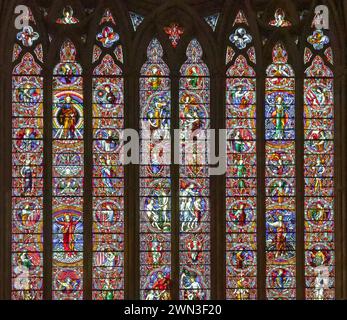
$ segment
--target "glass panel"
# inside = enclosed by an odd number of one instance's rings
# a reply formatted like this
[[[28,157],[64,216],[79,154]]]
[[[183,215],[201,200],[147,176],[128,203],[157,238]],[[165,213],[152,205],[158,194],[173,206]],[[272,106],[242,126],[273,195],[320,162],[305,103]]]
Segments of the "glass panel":
[[[83,89],[82,69],[76,60],[76,48],[71,41],[67,39],[62,46],[60,53],[60,63],[54,68],[53,79],[53,104],[52,108],[53,130],[53,179],[52,189],[53,197],[52,201],[53,217],[53,260],[52,299],[57,300],[78,300],[83,299],[83,198],[84,156],[84,130]]]
[[[102,41],[101,48],[118,48],[116,52],[105,55],[94,70],[92,93],[93,113],[93,264],[92,275],[93,279],[92,288],[93,300],[107,300],[124,299],[124,175],[124,171],[120,140],[124,126],[124,83],[121,67],[114,60],[123,60],[123,53],[118,34],[114,31],[116,23],[111,12],[108,8],[99,22],[101,34],[97,35],[97,41]],[[97,62],[105,50],[100,49],[100,55],[93,55]],[[105,28],[109,31],[108,36],[113,41],[106,40]]]
[[[207,131],[210,127],[210,88],[209,71],[202,59],[203,51],[198,41],[194,38],[187,47],[187,59],[181,68],[181,73],[179,97],[179,110],[180,120],[179,127],[181,131],[181,143],[179,193],[179,217],[180,221],[179,230],[179,254],[180,272],[179,276],[180,300],[210,300],[211,277],[210,257],[210,207],[208,154]]]
[[[140,210],[139,214],[140,232],[140,298],[144,300],[169,300],[171,296],[171,180],[170,166],[160,159],[164,151],[170,150],[170,142],[167,138],[170,129],[171,107],[171,91],[168,67],[163,60],[163,48],[157,39],[153,39],[150,43],[147,50],[147,61],[141,69],[140,88],[140,113],[141,147],[140,188]],[[151,138],[159,142],[155,144],[148,140]]]
[[[265,182],[266,188],[266,210],[265,214],[266,224],[266,295],[269,300],[290,299],[296,299],[296,212],[295,193],[296,189],[295,170],[295,86],[294,71],[288,63],[288,54],[282,43],[277,43],[273,49],[273,62],[267,69],[265,100],[265,113],[266,165],[266,178]]]

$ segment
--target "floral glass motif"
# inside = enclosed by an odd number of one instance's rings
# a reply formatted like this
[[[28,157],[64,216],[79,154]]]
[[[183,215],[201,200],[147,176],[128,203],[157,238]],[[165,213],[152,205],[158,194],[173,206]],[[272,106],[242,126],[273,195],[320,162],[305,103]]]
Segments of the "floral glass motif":
[[[255,72],[253,68],[249,66],[249,65],[246,58],[242,55],[240,55],[235,59],[235,63],[227,70],[227,75],[229,76],[233,76],[236,74],[240,76],[250,76],[254,77],[255,76]]]
[[[198,41],[194,38],[187,47],[187,60],[182,66],[180,71],[181,75],[179,97],[180,128],[182,132],[182,139],[180,147],[181,153],[181,159],[179,186],[179,216],[180,222],[179,226],[180,268],[179,278],[180,300],[208,300],[211,296],[211,283],[210,224],[211,219],[210,210],[210,187],[208,161],[208,148],[203,142],[207,137],[206,130],[210,128],[210,81],[208,68],[202,59],[203,51]],[[197,141],[188,144],[187,137],[196,137]]]
[[[335,275],[336,271],[335,266],[336,262],[335,257],[335,193],[334,176],[335,154],[334,150],[335,134],[334,74],[325,62],[324,57],[330,64],[332,60],[332,50],[330,46],[324,53],[320,52],[311,60],[305,60],[304,99],[304,112],[303,116],[304,126],[304,171],[305,191],[304,203],[305,235],[305,295],[307,300],[330,300],[335,299]],[[319,12],[314,19],[321,19]],[[311,28],[316,28],[314,23]]]
[[[325,45],[327,45],[330,41],[328,36],[324,35],[324,34],[323,30],[314,30],[312,35],[307,38],[308,43],[310,43],[313,47],[315,50],[319,50],[323,49]]]
[[[53,288],[52,299],[57,300],[83,300],[83,200],[84,156],[84,124],[82,68],[76,60],[77,51],[74,45],[70,40],[66,40],[60,49],[60,61],[55,67],[53,73],[53,103],[52,107],[53,129],[53,139],[52,144],[53,156],[52,203],[53,215],[52,219],[53,227],[53,250],[52,273]]]
[[[292,25],[291,22],[285,19],[285,15],[286,15],[284,10],[280,8],[277,8],[274,15],[274,20],[271,20],[269,23],[270,26],[279,27],[289,27]]]
[[[295,84],[294,71],[288,63],[288,55],[283,45],[279,43],[273,47],[273,63],[266,69],[265,114],[265,136],[266,144],[265,162],[266,166],[265,173],[266,210],[265,214],[266,220],[266,297],[271,300],[286,299],[296,299],[296,229],[295,174]]]
[[[247,33],[246,29],[242,28],[237,28],[234,33],[230,35],[229,40],[240,50],[241,50],[247,47],[248,44],[252,42],[252,37],[251,35]]]
[[[241,54],[236,58],[233,64],[227,61],[226,84],[226,111],[227,149],[226,198],[226,298],[233,300],[245,300],[256,299],[257,295],[257,227],[257,180],[256,127],[256,74],[251,64],[255,64],[256,56],[254,46],[247,50],[250,64],[247,60],[246,56]],[[244,14],[242,23],[246,24]],[[234,47],[240,50],[233,42]],[[246,50],[242,48],[244,54]]]
[[[166,137],[166,133],[171,127],[171,86],[168,67],[163,60],[163,49],[158,39],[153,39],[148,46],[146,63],[142,66],[140,82],[140,112],[141,146],[140,187],[140,210],[139,214],[140,228],[140,298],[144,300],[167,300],[171,299],[171,209],[171,180],[170,165],[160,160],[160,153],[170,149],[170,140]],[[148,137],[143,129],[147,130],[154,139],[162,138],[160,150],[156,150],[154,145],[148,142]]]
[[[14,68],[13,73],[21,74],[25,74],[26,71],[27,73],[28,74],[36,74],[40,74],[42,70],[42,68],[39,64],[35,63],[35,60],[32,54],[28,52],[23,55],[22,62],[23,63],[19,64]]]
[[[104,56],[104,57],[101,64],[98,65],[94,70],[94,75],[120,75],[122,74],[122,70],[115,62],[111,55],[108,54]]]
[[[171,23],[169,27],[164,27],[164,30],[167,35],[168,35],[170,40],[173,47],[176,48],[181,37],[184,33],[184,28],[180,27],[179,24],[175,23]]]
[[[329,77],[333,77],[333,73],[330,68],[326,66],[322,57],[318,55],[313,59],[313,60],[310,68],[306,69],[305,73],[306,71],[307,76],[314,77],[325,77],[323,76]]]
[[[118,33],[115,32],[112,27],[106,26],[106,28],[105,26],[99,34],[98,32],[96,39],[101,43],[103,47],[108,48],[112,47],[120,38]]]
[[[22,45],[26,47],[31,47],[34,43],[39,38],[39,34],[33,30],[33,27],[29,26],[25,26],[22,31],[20,31],[17,35],[17,39],[22,42]]]
[[[64,24],[69,25],[76,24],[80,21],[72,15],[74,15],[74,14],[73,10],[71,6],[66,6],[63,10],[63,15],[62,17],[57,19],[56,22],[58,24]]]

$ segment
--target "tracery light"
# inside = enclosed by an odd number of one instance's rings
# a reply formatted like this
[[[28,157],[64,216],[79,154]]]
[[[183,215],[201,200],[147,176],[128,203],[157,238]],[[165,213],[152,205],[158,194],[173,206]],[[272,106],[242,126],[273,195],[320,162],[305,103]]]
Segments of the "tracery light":
[[[212,28],[213,31],[217,31],[216,30],[220,15],[220,13],[215,13],[215,14],[204,17],[204,19],[208,25]]]
[[[285,19],[286,15],[285,11],[281,8],[277,8],[274,15],[274,20],[271,20],[269,23],[270,27],[271,26],[284,28],[282,27],[288,27],[292,26],[291,22],[290,21]]]
[[[164,28],[165,33],[168,35],[170,40],[173,47],[174,48],[176,48],[182,35],[184,34],[184,28],[182,27],[177,23],[171,23],[170,26]]]
[[[78,20],[75,16],[74,18],[74,13],[73,8],[69,5],[63,9],[63,13],[62,17],[57,19],[56,22],[58,24],[65,24],[70,25],[79,23],[79,18]]]
[[[142,23],[144,19],[145,18],[141,15],[134,12],[129,12],[130,17],[133,28],[134,31],[136,32],[139,27]]]

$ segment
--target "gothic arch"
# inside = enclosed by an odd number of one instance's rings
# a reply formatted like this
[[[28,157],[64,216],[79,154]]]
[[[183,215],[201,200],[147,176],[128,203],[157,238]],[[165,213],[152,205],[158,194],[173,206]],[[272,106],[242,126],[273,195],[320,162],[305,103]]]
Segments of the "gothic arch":
[[[192,38],[197,38],[203,47],[205,59],[212,71],[217,65],[215,60],[216,54],[216,47],[215,42],[212,37],[212,31],[197,13],[188,6],[176,0],[170,0],[156,9],[150,16],[146,17],[139,29],[134,41],[133,48],[141,48],[141,50],[133,50],[134,54],[143,54],[146,50],[148,43],[155,33],[163,46],[164,50],[168,57],[168,64],[173,75],[177,74],[186,57],[185,54],[187,46]],[[167,36],[163,30],[169,24],[171,20],[179,23],[185,30],[176,49],[173,49]],[[140,60],[132,56],[132,61],[136,61]],[[140,61],[137,66],[137,70],[140,66]]]

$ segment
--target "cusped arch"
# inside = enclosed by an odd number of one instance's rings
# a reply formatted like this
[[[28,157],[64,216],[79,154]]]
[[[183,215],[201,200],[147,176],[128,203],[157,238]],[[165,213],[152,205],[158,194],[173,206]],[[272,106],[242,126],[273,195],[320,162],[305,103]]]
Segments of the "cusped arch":
[[[273,55],[273,50],[278,43],[281,43],[285,48],[288,55],[288,59],[287,61],[293,68],[296,74],[301,67],[302,69],[302,65],[298,49],[296,43],[299,40],[294,36],[288,33],[274,32],[266,41],[263,52],[263,62],[265,68],[271,64],[272,64],[273,58],[272,53]]]
[[[343,48],[346,46],[342,42],[343,37],[342,34],[343,32],[341,18],[338,13],[338,9],[334,1],[326,0],[319,1],[315,0],[311,4],[308,13],[305,17],[303,22],[302,31],[299,42],[300,42],[299,51],[300,49],[300,57],[304,57],[305,53],[305,48],[312,47],[307,41],[308,37],[312,35],[312,24],[314,19],[315,13],[315,9],[319,6],[325,6],[328,8],[329,20],[329,29],[323,29],[323,33],[325,34],[329,33],[329,43],[325,46],[324,50],[329,47],[331,47],[333,53],[334,59],[334,63],[332,67],[335,75],[339,74],[343,69],[341,67],[345,58],[343,54]]]
[[[240,19],[239,14],[243,15],[240,20],[245,19],[245,23],[239,24],[239,27],[247,27],[247,33],[251,38],[252,48],[253,46],[255,50],[256,62],[254,67],[257,74],[261,74],[262,68],[262,46],[256,13],[253,8],[250,0],[227,0],[222,13],[218,37],[219,48],[218,49],[220,54],[219,56],[220,60],[223,65],[223,71],[227,66],[226,59],[227,49],[230,44],[231,46],[230,37],[234,31],[238,28],[238,24],[236,23],[236,19]],[[239,56],[240,52],[235,53],[236,58]],[[250,45],[246,47],[249,48]]]
[[[210,27],[206,23],[192,8],[183,3],[174,0],[170,0],[155,10],[150,16],[146,17],[144,21],[139,28],[133,43],[133,50],[134,54],[131,58],[132,61],[136,61],[136,70],[139,70],[145,59],[145,52],[150,41],[155,35],[162,44],[164,50],[164,54],[167,58],[167,62],[173,74],[179,74],[179,69],[186,59],[186,48],[192,39],[196,38],[202,46],[204,53],[204,59],[210,70],[215,71],[217,66],[216,60],[217,54],[217,46]],[[184,32],[176,48],[172,48],[171,43],[168,38],[163,29],[172,22],[178,22],[184,28]],[[162,17],[173,16],[169,13],[176,13],[176,20],[170,21],[166,20],[164,22]],[[139,53],[144,57],[139,60]]]
[[[114,26],[115,32],[119,33],[119,42],[122,46],[122,54],[124,58],[123,64],[123,68],[125,72],[129,69],[130,61],[131,33],[131,29],[130,22],[128,18],[127,10],[123,2],[119,0],[107,0],[100,3],[93,14],[93,17],[90,23],[86,48],[87,48],[89,58],[88,59],[90,64],[92,61],[93,47],[95,43],[96,36],[100,31],[100,22],[107,9],[109,10],[114,20]],[[107,54],[106,50],[102,50],[101,59]]]

